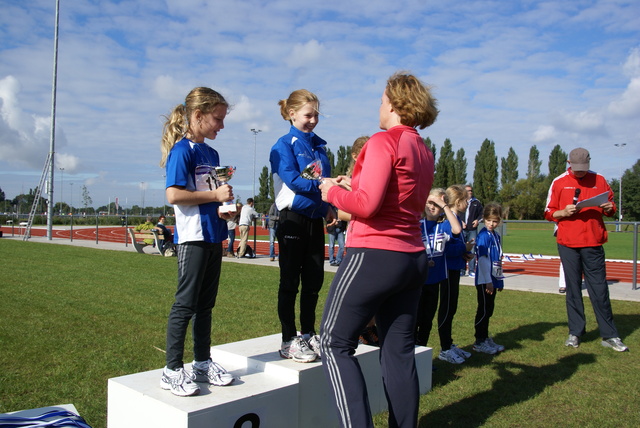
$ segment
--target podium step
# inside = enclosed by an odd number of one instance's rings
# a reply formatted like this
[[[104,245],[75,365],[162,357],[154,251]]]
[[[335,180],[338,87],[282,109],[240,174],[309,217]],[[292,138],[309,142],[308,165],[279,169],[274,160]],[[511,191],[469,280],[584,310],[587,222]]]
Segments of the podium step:
[[[152,426],[156,428],[210,428],[215,426],[228,427],[281,427],[285,426],[330,428],[338,425],[337,415],[333,407],[329,387],[324,376],[321,359],[311,363],[298,363],[279,357],[280,334],[277,334],[211,347],[212,359],[219,363],[237,378],[233,384],[222,388],[201,383],[201,395],[190,397],[178,397],[159,387],[162,369],[108,379],[108,428],[138,428],[142,426]],[[372,412],[376,414],[386,410],[387,404],[383,389],[379,363],[379,348],[360,344],[356,353],[366,381]],[[420,380],[420,393],[424,394],[431,389],[431,348],[416,347],[416,363]]]

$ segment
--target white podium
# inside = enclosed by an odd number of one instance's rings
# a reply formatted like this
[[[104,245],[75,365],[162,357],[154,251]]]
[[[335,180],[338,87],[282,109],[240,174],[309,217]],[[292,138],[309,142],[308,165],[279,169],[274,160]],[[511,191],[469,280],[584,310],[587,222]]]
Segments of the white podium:
[[[329,428],[339,425],[330,390],[324,376],[321,359],[311,363],[298,363],[281,358],[277,351],[280,345],[280,334],[268,336],[211,347],[211,357],[238,378],[233,384],[222,388],[202,383],[200,395],[191,397],[178,397],[159,387],[161,369],[109,379],[108,384],[108,428],[136,428],[147,426],[156,428],[269,427],[279,428],[284,426]],[[365,378],[372,412],[376,414],[387,410],[379,363],[379,348],[363,345],[359,345],[356,354]],[[421,395],[431,390],[431,374],[432,348],[416,347],[416,364],[419,377]]]

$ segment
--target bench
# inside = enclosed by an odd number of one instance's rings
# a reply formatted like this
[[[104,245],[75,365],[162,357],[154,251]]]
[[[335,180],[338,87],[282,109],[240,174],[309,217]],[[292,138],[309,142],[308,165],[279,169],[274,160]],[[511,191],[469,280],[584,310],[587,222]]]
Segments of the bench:
[[[159,252],[161,251],[161,242],[162,238],[159,234],[156,229],[147,230],[143,230],[137,231],[133,228],[127,228],[133,245],[137,252],[145,254],[143,248],[151,244],[146,243],[144,240],[153,239],[156,247]]]

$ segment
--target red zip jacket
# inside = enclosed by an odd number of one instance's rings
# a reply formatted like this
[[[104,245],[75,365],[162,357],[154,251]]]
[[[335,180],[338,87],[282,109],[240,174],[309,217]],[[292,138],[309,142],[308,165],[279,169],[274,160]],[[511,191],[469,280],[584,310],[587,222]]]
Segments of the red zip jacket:
[[[434,169],[434,157],[416,130],[410,126],[399,125],[373,135],[365,144],[357,159],[351,181],[352,191],[350,192],[338,186],[332,187],[327,194],[329,202],[353,216],[348,230],[347,247],[383,249],[408,253],[413,252],[425,251],[421,236],[419,223],[433,181]]]
[[[608,200],[613,203],[613,210],[607,215],[612,217],[617,210],[613,199],[613,193],[605,178],[600,174],[590,171],[582,178],[577,178],[570,167],[566,172],[554,179],[550,187],[544,215],[547,220],[557,222],[558,226],[557,237],[558,244],[572,248],[593,247],[603,245],[607,240],[607,233],[603,219],[604,210],[599,207],[584,208],[570,217],[558,219],[553,219],[553,212],[564,209],[568,205],[573,204],[573,200],[577,187],[581,190],[578,201],[585,200],[605,192],[609,192]]]

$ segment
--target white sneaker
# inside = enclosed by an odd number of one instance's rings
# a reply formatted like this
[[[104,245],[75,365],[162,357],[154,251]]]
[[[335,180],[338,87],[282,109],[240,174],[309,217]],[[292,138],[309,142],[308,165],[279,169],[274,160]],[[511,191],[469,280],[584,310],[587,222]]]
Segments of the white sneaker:
[[[230,374],[220,365],[210,359],[206,361],[200,362],[193,362],[193,371],[195,382],[205,382],[217,386],[225,386],[230,384],[235,380],[234,376]]]
[[[479,343],[475,343],[473,346],[473,350],[479,352],[485,353],[487,354],[494,355],[498,352],[497,349],[490,344],[486,338],[483,342]]]
[[[320,339],[319,335],[312,335],[308,341],[307,341],[310,348],[317,356],[319,359],[321,356],[320,343]]]
[[[452,344],[450,348],[451,352],[452,351],[459,356],[465,359],[466,359],[472,356],[472,354],[471,353],[466,351],[461,348],[459,348],[454,344]]]
[[[486,339],[489,344],[495,348],[497,352],[501,352],[505,350],[505,347],[502,345],[496,344],[491,337],[490,337]]]
[[[175,371],[164,367],[160,383],[161,388],[165,390],[170,390],[174,395],[181,396],[188,396],[197,395],[200,391],[199,386],[194,382],[193,375],[187,372],[182,368]]]
[[[287,342],[282,342],[280,352],[281,357],[284,358],[291,359],[296,362],[306,363],[315,361],[317,359],[317,355],[308,345],[302,336],[298,336]]]
[[[441,351],[438,356],[439,359],[454,364],[461,364],[465,362],[464,358],[461,357],[451,349],[445,351]]]

